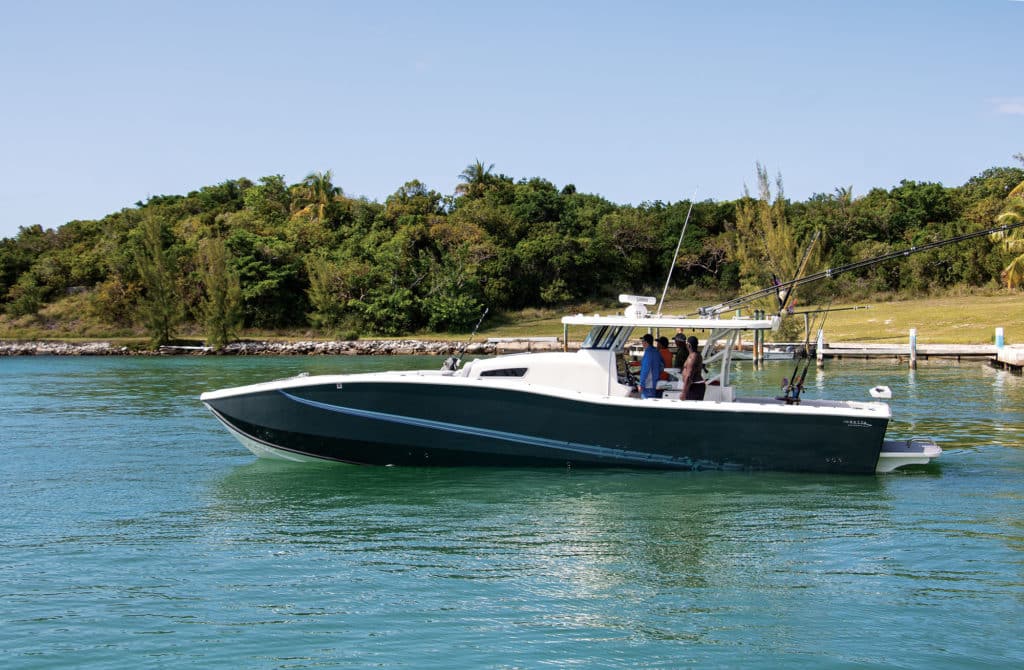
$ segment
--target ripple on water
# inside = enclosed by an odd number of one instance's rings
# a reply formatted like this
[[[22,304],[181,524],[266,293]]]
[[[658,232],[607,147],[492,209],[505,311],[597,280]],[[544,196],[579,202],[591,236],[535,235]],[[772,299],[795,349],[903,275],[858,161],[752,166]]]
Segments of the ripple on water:
[[[947,449],[937,466],[881,477],[829,477],[758,473],[647,473],[627,471],[438,470],[278,464],[255,460],[229,438],[196,400],[208,388],[349,366],[348,360],[65,359],[0,362],[8,392],[0,396],[0,485],[5,501],[0,585],[6,606],[0,616],[0,647],[13,667],[158,665],[216,667],[535,667],[544,665],[604,667],[903,665],[907,667],[1008,667],[1024,664],[1020,635],[1024,525],[1019,510],[1024,491],[1024,390],[1018,379],[976,367],[926,367],[911,375],[890,366],[834,365],[814,380],[836,397],[860,397],[877,382],[894,388],[895,435],[931,434]],[[736,377],[746,390],[772,389],[784,368],[767,366],[763,371],[739,370]],[[422,361],[358,361],[361,369]],[[937,402],[956,386],[957,402]]]

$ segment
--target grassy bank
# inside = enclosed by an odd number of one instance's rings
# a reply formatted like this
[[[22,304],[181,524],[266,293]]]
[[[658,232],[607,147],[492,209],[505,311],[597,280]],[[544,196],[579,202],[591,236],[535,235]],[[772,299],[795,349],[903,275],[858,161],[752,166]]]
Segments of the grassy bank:
[[[825,339],[831,342],[857,342],[902,343],[907,341],[910,328],[917,328],[919,343],[977,344],[993,343],[995,327],[1003,327],[1006,343],[1024,343],[1024,294],[1005,294],[990,296],[950,296],[870,303],[834,303],[831,307],[867,307],[862,309],[831,312],[824,325]],[[481,337],[520,337],[561,335],[561,312],[531,310],[508,316],[508,323],[481,328]],[[708,301],[667,301],[663,312],[667,314],[691,314]],[[617,307],[605,305],[581,311],[616,311]],[[570,337],[582,337],[585,329],[570,332]],[[803,316],[789,317],[797,320],[803,333]]]
[[[1024,343],[1024,293],[1011,294],[948,296],[870,303],[835,303],[833,308],[866,305],[866,309],[831,312],[825,325],[825,340],[831,342],[860,342],[901,343],[907,341],[909,328],[917,328],[919,343],[980,344],[993,343],[995,327],[1004,327],[1006,343]],[[69,342],[104,340],[130,347],[145,347],[147,339],[143,331],[113,328],[89,316],[83,296],[71,296],[44,308],[37,316],[14,319],[0,315],[0,340],[57,340]],[[560,336],[563,332],[560,320],[566,311],[558,309],[532,309],[519,312],[488,316],[476,338]],[[310,330],[282,332],[249,330],[238,334],[241,339],[287,341],[336,339],[329,334]],[[665,314],[690,314],[714,300],[676,300],[667,300],[664,310]],[[462,341],[469,339],[466,333],[420,332],[406,334],[407,338],[431,340]],[[622,309],[615,302],[574,306],[572,312],[609,313]],[[177,332],[182,339],[201,341],[203,333],[194,329]],[[581,339],[586,329],[576,328],[570,332],[570,338]],[[800,326],[799,331],[803,333],[803,317],[795,316]]]

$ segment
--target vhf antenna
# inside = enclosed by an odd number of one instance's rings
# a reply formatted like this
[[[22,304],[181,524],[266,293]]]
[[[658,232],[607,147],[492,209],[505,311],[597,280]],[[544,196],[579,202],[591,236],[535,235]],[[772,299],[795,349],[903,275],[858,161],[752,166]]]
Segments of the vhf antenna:
[[[681,245],[694,204],[697,188],[695,188],[693,195],[690,200],[688,211],[684,221],[684,225],[680,234],[672,261],[658,307],[657,313],[660,317],[662,313],[662,307],[673,272]]]

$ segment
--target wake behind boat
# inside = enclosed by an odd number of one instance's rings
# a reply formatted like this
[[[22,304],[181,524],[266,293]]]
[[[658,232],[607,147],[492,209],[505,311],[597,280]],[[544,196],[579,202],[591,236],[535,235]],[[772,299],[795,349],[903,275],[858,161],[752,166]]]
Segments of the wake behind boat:
[[[242,444],[258,456],[298,460],[325,460],[370,465],[624,467],[668,469],[728,469],[867,474],[930,461],[942,452],[930,439],[885,440],[891,412],[887,403],[799,399],[799,395],[777,397],[737,397],[729,376],[733,346],[742,332],[778,329],[779,316],[763,319],[651,316],[645,309],[655,299],[620,295],[630,305],[623,314],[563,317],[564,326],[589,326],[591,331],[577,352],[511,354],[446,366],[440,370],[306,376],[204,393],[200,399]],[[680,399],[681,382],[678,378],[659,383],[661,398],[641,398],[624,354],[635,330],[680,329],[710,332],[703,347],[704,361],[714,369],[702,401]]]

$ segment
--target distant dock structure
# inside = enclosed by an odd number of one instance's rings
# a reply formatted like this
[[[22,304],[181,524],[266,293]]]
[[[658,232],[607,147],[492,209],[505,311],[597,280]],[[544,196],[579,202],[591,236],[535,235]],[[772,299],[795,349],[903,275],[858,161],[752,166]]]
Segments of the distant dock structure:
[[[1024,367],[1024,345],[1004,345],[1003,328],[995,328],[995,344],[918,344],[916,328],[910,330],[908,343],[904,345],[898,344],[864,343],[825,343],[820,334],[815,350],[820,365],[824,359],[841,359],[846,358],[861,359],[894,358],[901,362],[906,360],[911,368],[916,368],[918,359],[927,360],[931,358],[962,360],[967,359],[986,359],[995,367],[1020,373]]]
[[[863,343],[826,343],[820,350],[822,357],[828,359],[842,359],[846,358],[857,359],[894,358],[901,360],[939,358],[956,360],[990,358],[996,356],[997,352],[995,345],[937,344],[918,344],[910,345]]]
[[[1012,346],[1003,346],[991,360],[993,367],[1013,372],[1020,375],[1024,369],[1024,345],[1014,345]]]

